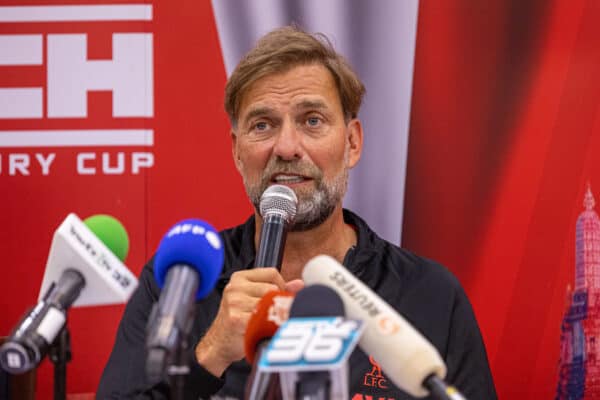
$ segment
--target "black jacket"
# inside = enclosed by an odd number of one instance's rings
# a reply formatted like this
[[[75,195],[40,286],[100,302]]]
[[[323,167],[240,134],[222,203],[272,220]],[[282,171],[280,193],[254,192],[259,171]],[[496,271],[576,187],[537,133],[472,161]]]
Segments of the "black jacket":
[[[457,279],[441,265],[417,256],[378,237],[363,220],[349,211],[344,210],[345,222],[355,227],[358,237],[357,246],[349,251],[344,260],[344,266],[376,292],[421,332],[437,349],[447,364],[448,372],[446,381],[454,385],[470,400],[492,400],[497,398],[482,338],[470,304]],[[115,398],[168,398],[170,390],[166,382],[149,388],[144,377],[146,323],[153,303],[157,301],[160,293],[153,276],[153,263],[151,259],[141,272],[139,286],[126,306],[110,358],[104,370],[97,393],[97,399]],[[226,248],[223,272],[214,291],[206,298],[197,302],[191,343],[195,344],[201,339],[217,313],[223,289],[234,271],[253,268],[255,254],[254,243],[255,222],[252,216],[245,224],[220,232]],[[250,367],[245,360],[232,364],[219,379],[194,362],[193,345],[189,352],[191,371],[186,382],[186,391],[188,398],[242,399],[246,380]],[[383,399],[399,400],[413,398],[392,384],[385,374],[380,372],[365,353],[357,348],[350,358],[350,393],[352,400]]]

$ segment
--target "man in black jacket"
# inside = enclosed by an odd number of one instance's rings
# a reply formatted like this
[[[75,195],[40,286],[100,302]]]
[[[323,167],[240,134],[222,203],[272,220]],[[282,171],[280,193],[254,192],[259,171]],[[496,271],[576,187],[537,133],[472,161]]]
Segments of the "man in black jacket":
[[[197,303],[192,340],[196,345],[190,361],[192,367],[186,383],[188,398],[242,399],[250,366],[244,361],[243,339],[248,320],[260,298],[271,290],[298,290],[304,285],[300,279],[303,266],[315,255],[327,254],[336,259],[383,298],[419,330],[438,350],[448,366],[447,380],[455,385],[470,399],[496,399],[495,392],[482,339],[469,302],[456,279],[443,267],[405,251],[379,238],[362,219],[342,207],[349,171],[360,159],[363,141],[362,125],[357,116],[364,92],[364,86],[345,60],[335,52],[325,38],[287,27],[269,33],[241,60],[226,86],[225,108],[230,117],[233,156],[251,202],[257,211],[261,194],[271,184],[283,184],[293,189],[299,200],[297,215],[288,235],[281,269],[252,267],[262,222],[258,211],[244,224],[221,233],[226,251],[224,270],[216,289],[205,299]],[[153,303],[158,300],[159,290],[154,280],[151,261],[143,268],[139,286],[127,306],[117,334],[116,343],[100,383],[98,398],[167,397],[170,390],[165,382],[151,387],[144,383],[144,347],[146,322]],[[350,393],[353,399],[411,399],[408,395],[393,385],[372,357],[356,349],[350,360]]]

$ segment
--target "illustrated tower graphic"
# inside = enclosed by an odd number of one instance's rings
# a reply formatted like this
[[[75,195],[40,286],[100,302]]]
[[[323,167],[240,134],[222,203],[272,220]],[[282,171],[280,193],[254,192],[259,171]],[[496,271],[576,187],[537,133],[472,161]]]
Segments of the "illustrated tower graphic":
[[[558,385],[556,395],[556,400],[572,400],[583,399],[587,400],[600,399],[600,219],[594,210],[595,202],[589,184],[584,199],[584,210],[578,218],[576,225],[576,250],[575,283],[574,288],[567,287],[565,315],[561,327],[561,335]]]

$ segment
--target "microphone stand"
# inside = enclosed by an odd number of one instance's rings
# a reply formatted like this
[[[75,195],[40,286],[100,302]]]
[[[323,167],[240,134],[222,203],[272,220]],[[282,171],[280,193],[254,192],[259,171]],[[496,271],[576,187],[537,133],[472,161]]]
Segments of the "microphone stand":
[[[66,370],[67,364],[72,358],[70,336],[66,323],[53,343],[49,350],[49,356],[54,366],[54,400],[66,400]]]
[[[186,358],[188,346],[188,339],[186,336],[179,344],[175,350],[174,360],[173,365],[169,365],[167,369],[168,375],[170,376],[171,390],[171,399],[178,400],[184,399],[185,391],[184,392],[185,384],[185,377],[190,373],[189,360],[187,356]]]
[[[299,372],[299,379],[296,384],[296,400],[330,400],[331,396],[331,383],[329,380],[329,373],[320,371]]]
[[[426,378],[423,384],[430,392],[431,395],[437,399],[442,400],[466,400],[464,396],[455,388],[453,386],[449,386],[440,378],[434,374],[433,374]]]
[[[190,372],[189,342],[194,318],[193,297],[197,290],[198,282],[195,271],[188,266],[182,264],[183,268],[173,268],[167,273],[166,286],[172,289],[164,291],[158,302],[154,304],[147,329],[147,337],[146,348],[147,352],[146,365],[146,374],[150,384],[154,384],[166,377],[171,387],[171,399],[184,399],[185,378]],[[173,292],[173,288],[179,288],[186,301],[183,305],[178,302],[178,293]],[[179,316],[175,310],[183,308],[184,312]]]

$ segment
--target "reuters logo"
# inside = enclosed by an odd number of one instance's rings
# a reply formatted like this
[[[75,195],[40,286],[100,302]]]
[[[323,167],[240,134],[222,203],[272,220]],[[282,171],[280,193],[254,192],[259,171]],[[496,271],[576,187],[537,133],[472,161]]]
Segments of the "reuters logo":
[[[400,331],[400,327],[393,319],[385,315],[378,319],[376,326],[379,332],[384,335],[393,335]]]

